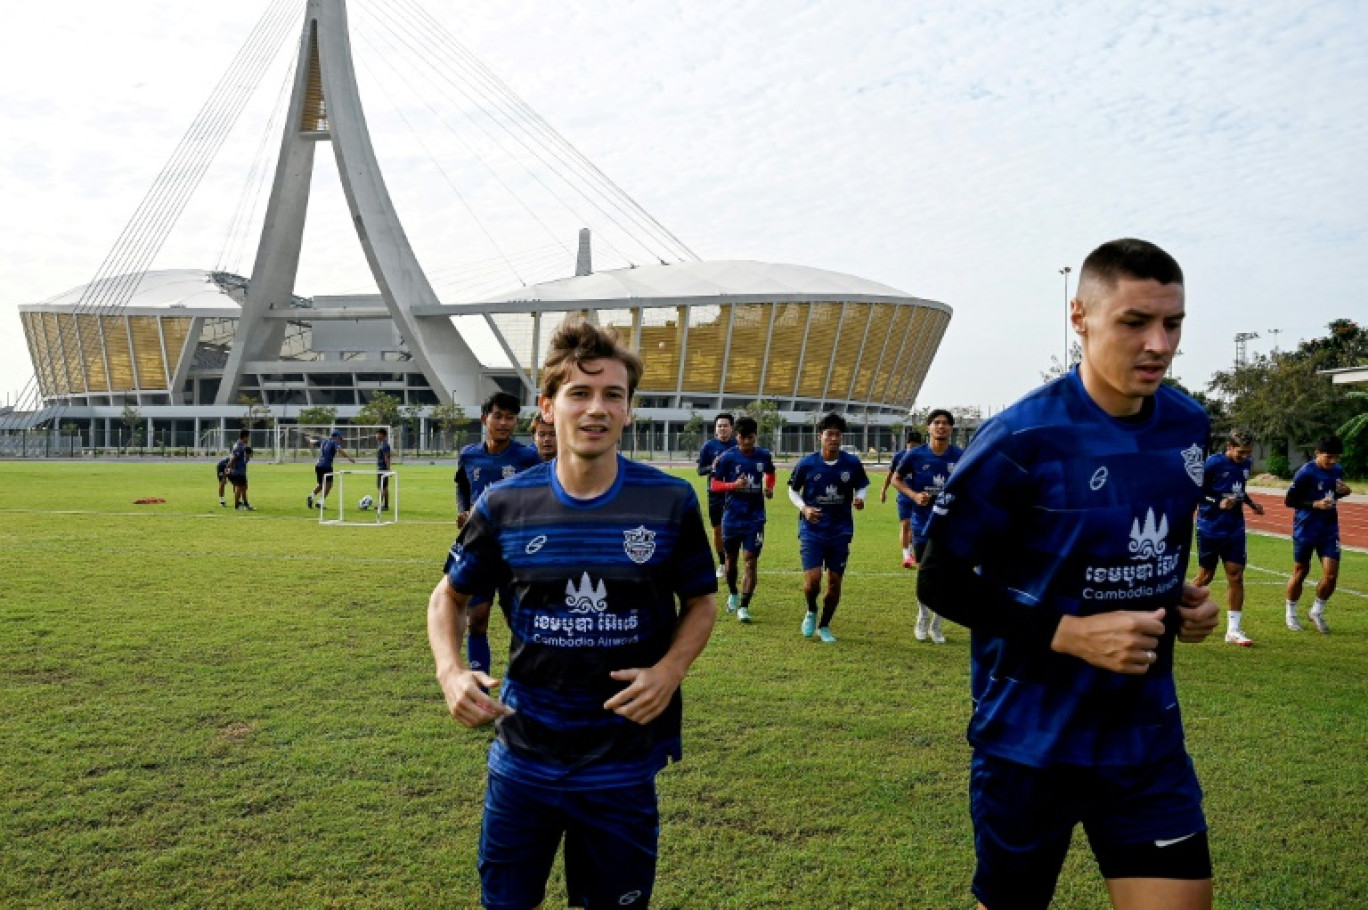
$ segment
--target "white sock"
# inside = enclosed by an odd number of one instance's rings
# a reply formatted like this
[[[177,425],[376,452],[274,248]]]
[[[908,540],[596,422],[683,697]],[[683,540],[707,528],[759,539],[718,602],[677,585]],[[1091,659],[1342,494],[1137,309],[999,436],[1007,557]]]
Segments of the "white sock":
[[[1227,629],[1228,633],[1240,632],[1241,628],[1242,611],[1228,611],[1228,625]]]
[[[1286,602],[1286,612],[1288,617],[1296,618],[1297,613],[1297,601],[1292,601],[1290,600]]]
[[[1316,598],[1309,612],[1311,615],[1322,615],[1324,612],[1327,605],[1326,601],[1319,598]]]

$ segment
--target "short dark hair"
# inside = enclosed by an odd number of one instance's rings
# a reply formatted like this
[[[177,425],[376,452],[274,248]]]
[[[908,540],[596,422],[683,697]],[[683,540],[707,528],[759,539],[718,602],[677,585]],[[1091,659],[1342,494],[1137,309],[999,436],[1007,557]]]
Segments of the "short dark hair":
[[[250,431],[251,430],[244,428],[239,431],[238,438],[241,439],[246,439],[250,438]]]
[[[737,436],[745,436],[756,435],[758,432],[758,423],[754,418],[747,416],[743,416],[735,421],[734,428]],[[720,417],[725,415],[717,415]]]
[[[481,418],[487,417],[495,408],[515,414],[519,413],[521,406],[519,399],[511,393],[500,391],[490,395],[481,405]]]
[[[380,428],[376,430],[376,435],[380,437],[388,437],[388,430],[384,428]]]
[[[922,436],[920,432],[916,430],[907,430],[905,442],[913,444],[920,444],[922,441]]]
[[[1343,442],[1337,435],[1331,434],[1323,437],[1316,443],[1316,452],[1325,454],[1338,456],[1343,454]]]
[[[730,412],[719,412],[713,419],[714,426],[718,420],[726,419],[727,421],[735,426],[736,420]]]
[[[955,420],[954,416],[949,410],[943,409],[936,409],[931,411],[927,418],[927,425],[933,422],[939,417],[945,417],[952,428],[955,424]]]
[[[1152,280],[1164,285],[1185,283],[1181,267],[1171,255],[1153,243],[1133,238],[1123,238],[1104,243],[1087,256],[1080,271],[1078,288],[1080,299],[1084,297],[1090,284],[1096,284],[1108,291],[1113,290],[1121,279]]]
[[[1227,446],[1239,448],[1252,447],[1255,440],[1254,434],[1249,429],[1241,427],[1235,427],[1230,430],[1227,436]]]
[[[619,343],[617,333],[582,320],[564,322],[552,337],[543,369],[543,394],[548,398],[554,398],[559,388],[569,378],[571,366],[577,366],[584,372],[584,362],[614,358],[623,364],[627,373],[629,397],[634,395],[644,369],[641,358]]]
[[[828,412],[821,420],[818,425],[819,432],[823,432],[829,429],[834,429],[839,430],[843,435],[847,430],[847,424],[844,418],[834,412]]]

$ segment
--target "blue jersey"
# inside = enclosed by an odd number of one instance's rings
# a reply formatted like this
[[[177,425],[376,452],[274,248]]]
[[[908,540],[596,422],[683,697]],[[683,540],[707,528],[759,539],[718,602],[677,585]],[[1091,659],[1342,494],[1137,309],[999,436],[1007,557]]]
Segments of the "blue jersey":
[[[232,448],[226,473],[233,476],[245,477],[247,472],[247,457],[246,452],[247,444],[239,439]]]
[[[1076,371],[1033,392],[984,424],[972,441],[937,502],[928,529],[929,538],[975,566],[984,580],[1025,608],[1082,616],[1115,610],[1168,610],[1167,630],[1156,649],[1157,660],[1145,676],[1116,674],[1028,642],[973,633],[971,650],[974,709],[968,736],[976,749],[1037,768],[1058,763],[1117,766],[1142,764],[1183,749],[1183,732],[1172,673],[1172,655],[1196,506],[1200,495],[1210,422],[1200,404],[1162,385],[1137,420],[1118,419],[1105,413],[1087,395]]]
[[[387,439],[380,443],[377,449],[377,470],[384,471],[391,470],[391,457],[392,449]]]
[[[935,497],[939,496],[963,454],[963,450],[950,444],[944,453],[937,455],[929,445],[923,445],[910,451],[895,472],[900,479],[915,492],[931,492],[934,501],[924,506],[913,501],[913,510],[911,520],[912,530],[917,540],[924,539],[927,524],[931,515]]]
[[[1302,466],[1295,474],[1287,496],[1289,502],[1296,505],[1293,527],[1293,540],[1317,541],[1328,535],[1337,535],[1339,525],[1337,508],[1317,509],[1309,507],[1312,502],[1327,499],[1334,504],[1339,498],[1336,492],[1337,483],[1343,481],[1344,474],[1343,467],[1337,463],[1327,470],[1312,461]]]
[[[490,752],[490,771],[517,780],[577,789],[642,783],[680,753],[681,696],[677,690],[665,712],[645,726],[603,709],[603,703],[627,685],[608,676],[612,670],[650,667],[661,659],[674,641],[679,603],[717,591],[713,557],[692,484],[619,456],[617,480],[609,491],[591,500],[574,499],[559,486],[552,463],[539,465],[491,488],[478,502],[448,558],[446,569],[453,588],[466,594],[487,596],[506,585],[512,594],[504,608],[511,633],[509,664],[500,697],[517,711],[497,720],[497,742]]]
[[[889,468],[889,475],[899,476],[899,470],[906,458],[910,455],[913,450],[904,448],[898,452],[892,457]],[[912,500],[900,491],[897,491],[897,502],[903,503],[912,504]]]
[[[713,466],[717,458],[725,452],[735,448],[737,443],[734,435],[724,442],[714,437],[708,440],[703,446],[697,460],[697,469],[699,474],[705,476],[711,475],[713,471]]]
[[[799,539],[832,541],[853,538],[854,528],[852,505],[855,493],[870,484],[861,460],[853,454],[841,451],[834,462],[827,463],[818,452],[809,454],[797,463],[790,478],[789,487],[798,493],[805,504],[821,509],[821,516],[815,523],[799,518]]]
[[[322,468],[332,468],[336,456],[342,445],[331,437],[318,443],[319,453],[319,457],[316,466]]]
[[[542,463],[536,448],[511,440],[509,444],[501,453],[491,454],[483,443],[471,444],[462,449],[459,455],[455,481],[458,487],[458,498],[461,511],[468,511],[489,485],[507,479],[526,469]]]
[[[1246,489],[1252,466],[1248,460],[1238,465],[1225,454],[1216,454],[1207,459],[1204,466],[1202,496],[1198,511],[1197,532],[1204,537],[1218,538],[1238,536],[1245,534],[1244,505],[1248,500]],[[1236,505],[1227,509],[1221,509],[1221,503],[1228,498],[1236,499]]]
[[[728,450],[719,458],[712,479],[728,483],[736,482],[743,476],[748,479],[748,487],[726,493],[725,508],[722,524],[724,538],[763,528],[766,521],[765,491],[766,475],[772,476],[777,473],[769,450],[757,447],[749,455],[745,455],[738,446]]]

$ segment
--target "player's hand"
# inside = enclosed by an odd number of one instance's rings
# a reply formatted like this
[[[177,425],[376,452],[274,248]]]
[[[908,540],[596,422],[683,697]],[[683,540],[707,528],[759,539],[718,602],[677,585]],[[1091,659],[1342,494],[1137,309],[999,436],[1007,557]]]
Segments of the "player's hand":
[[[1261,516],[1265,514],[1265,510],[1263,506],[1257,502],[1250,500],[1251,510],[1256,514]]]
[[[880,503],[886,503],[887,497],[887,486],[881,492]]]
[[[514,713],[512,709],[497,700],[485,690],[498,686],[501,682],[484,673],[467,669],[458,669],[446,674],[439,675],[439,681],[451,716],[463,725],[472,728],[489,723],[501,716]]]
[[[1313,508],[1321,510],[1327,510],[1335,508],[1335,501],[1331,496],[1323,499],[1318,500],[1313,504]]]
[[[1194,643],[1204,641],[1217,627],[1219,617],[1219,605],[1210,598],[1210,589],[1185,583],[1179,610],[1182,622],[1178,635],[1179,640],[1188,643]]]
[[[822,512],[819,508],[811,506],[805,506],[800,513],[805,520],[814,524],[820,521]]]
[[[1237,504],[1237,501],[1234,497],[1228,496],[1222,499],[1219,508],[1223,510],[1229,510]]]
[[[857,510],[863,510],[866,502],[862,499],[857,498],[852,500],[852,504],[853,508]]]
[[[457,519],[457,523],[458,529],[463,528],[469,519],[469,510],[458,512]]]
[[[748,475],[742,474],[736,478],[734,489],[737,490],[741,490],[748,489],[750,485],[750,480]]]
[[[1096,667],[1123,674],[1144,675],[1157,659],[1157,646],[1164,632],[1164,609],[1150,611],[1112,611],[1084,617],[1068,615],[1063,616],[1051,644],[1052,650],[1074,656]]]
[[[1336,481],[1335,491],[1337,496],[1342,498],[1351,495],[1352,490],[1343,480]]]
[[[774,494],[773,488],[766,488],[764,491],[764,495],[766,499],[772,499]]]
[[[652,668],[619,670],[609,673],[614,680],[630,682],[628,686],[604,703],[604,708],[638,724],[646,724],[658,717],[668,706],[683,679],[664,666],[658,665]]]

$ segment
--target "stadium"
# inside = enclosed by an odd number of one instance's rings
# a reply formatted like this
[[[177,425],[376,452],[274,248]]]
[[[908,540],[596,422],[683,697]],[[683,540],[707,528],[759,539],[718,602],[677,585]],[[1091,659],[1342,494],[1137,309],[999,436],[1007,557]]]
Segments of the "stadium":
[[[843,411],[861,431],[853,440],[863,448],[895,446],[891,431],[913,405],[952,315],[949,307],[867,279],[801,265],[702,260],[540,120],[531,124],[546,152],[574,163],[573,173],[557,175],[593,201],[580,223],[577,250],[567,229],[556,238],[563,252],[533,281],[524,275],[481,293],[438,294],[404,231],[371,140],[357,82],[345,5],[339,0],[311,0],[306,8],[271,188],[251,269],[154,269],[150,255],[179,216],[184,175],[204,173],[245,84],[260,82],[260,73],[236,61],[165,170],[178,182],[154,186],[146,198],[159,201],[137,212],[95,279],[47,300],[19,307],[35,377],[26,402],[0,417],[0,429],[60,429],[94,447],[119,445],[135,412],[139,436],[174,447],[205,447],[242,421],[245,406],[275,425],[290,424],[303,408],[332,408],[338,421],[349,422],[381,391],[425,413],[409,446],[429,439],[431,408],[458,404],[468,416],[495,390],[511,391],[529,408],[536,400],[538,369],[553,331],[566,318],[586,318],[614,328],[647,367],[636,402],[636,426],[654,449],[670,449],[685,422],[762,399],[773,403],[799,446],[803,425],[825,410]],[[377,293],[311,296],[296,284],[316,148],[332,146],[354,228]],[[282,41],[299,23],[289,4],[264,15],[258,30]],[[608,267],[595,271],[589,224],[598,211],[612,215],[591,236],[609,254]],[[526,105],[497,83],[489,107]],[[501,259],[512,261],[517,251],[500,247]]]

